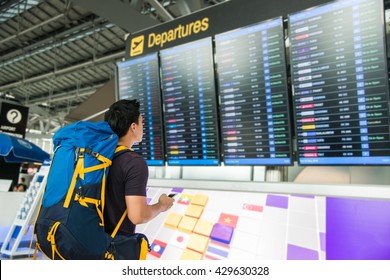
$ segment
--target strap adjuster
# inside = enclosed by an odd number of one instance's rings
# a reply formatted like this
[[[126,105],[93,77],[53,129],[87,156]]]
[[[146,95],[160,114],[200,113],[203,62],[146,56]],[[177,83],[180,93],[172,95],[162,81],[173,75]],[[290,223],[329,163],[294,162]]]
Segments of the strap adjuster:
[[[88,148],[85,148],[85,152],[97,158],[100,154],[96,152],[95,153],[92,149]]]

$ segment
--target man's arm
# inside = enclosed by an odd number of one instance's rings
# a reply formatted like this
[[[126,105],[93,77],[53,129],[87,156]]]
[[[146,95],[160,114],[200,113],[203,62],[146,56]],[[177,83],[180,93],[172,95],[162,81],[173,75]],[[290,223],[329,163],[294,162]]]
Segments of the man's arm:
[[[165,194],[162,194],[159,199],[158,203],[152,205],[148,205],[144,196],[126,196],[127,215],[130,221],[135,225],[140,224],[146,223],[156,217],[160,213],[168,210],[173,205],[174,199],[169,197]]]

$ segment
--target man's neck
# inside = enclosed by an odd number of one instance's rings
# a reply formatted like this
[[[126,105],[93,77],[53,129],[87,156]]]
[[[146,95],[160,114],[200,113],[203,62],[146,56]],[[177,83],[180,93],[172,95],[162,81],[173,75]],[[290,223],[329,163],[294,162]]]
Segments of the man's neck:
[[[121,138],[118,141],[118,145],[125,146],[129,148],[131,148],[134,143],[135,142],[130,139],[128,139],[130,138],[125,136]]]

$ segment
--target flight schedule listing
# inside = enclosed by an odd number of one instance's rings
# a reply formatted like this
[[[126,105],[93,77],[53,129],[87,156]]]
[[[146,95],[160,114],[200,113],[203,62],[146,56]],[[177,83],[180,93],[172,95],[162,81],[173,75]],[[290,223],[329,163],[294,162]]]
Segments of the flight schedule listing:
[[[284,38],[282,23],[282,18],[278,18],[242,28],[215,36],[216,52],[216,58],[218,74],[222,140],[224,159],[224,163],[228,165],[288,165],[292,164],[291,153],[291,142],[289,118],[289,108],[286,72]]]
[[[219,165],[219,158],[217,110],[216,103],[217,105],[214,77],[214,67],[211,38],[206,38],[197,41],[160,51],[162,82],[162,87],[164,110],[165,137],[167,156],[167,161],[169,165]]]
[[[298,155],[300,164],[312,165],[319,164],[371,165],[390,164],[389,117],[389,103],[388,80],[384,39],[383,4],[381,0],[347,0],[335,2],[290,15],[289,20],[289,33],[291,44],[290,54],[298,148]]]
[[[149,55],[130,60],[124,62],[118,63],[118,85],[119,99],[137,99],[140,103],[140,112],[143,117],[144,130],[143,141],[134,145],[133,149],[145,158],[149,165],[160,166],[164,165],[163,125],[160,87],[158,57],[156,52]]]

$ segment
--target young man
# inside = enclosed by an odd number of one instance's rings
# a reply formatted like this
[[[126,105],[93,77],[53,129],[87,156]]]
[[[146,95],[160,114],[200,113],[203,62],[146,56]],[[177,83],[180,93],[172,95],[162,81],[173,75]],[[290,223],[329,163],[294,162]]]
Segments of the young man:
[[[159,197],[159,202],[153,205],[148,205],[146,201],[146,191],[148,176],[148,167],[145,160],[139,155],[133,151],[127,151],[114,158],[107,181],[106,192],[106,202],[104,210],[104,216],[106,232],[111,234],[126,209],[128,219],[125,219],[118,232],[121,235],[128,235],[134,233],[135,225],[145,223],[157,216],[158,214],[167,210],[173,205],[174,199],[164,194]],[[131,149],[134,143],[138,143],[142,141],[143,131],[143,123],[142,116],[139,111],[139,103],[135,100],[120,100],[112,105],[106,113],[105,118],[111,128],[119,137],[118,146],[125,146]]]

